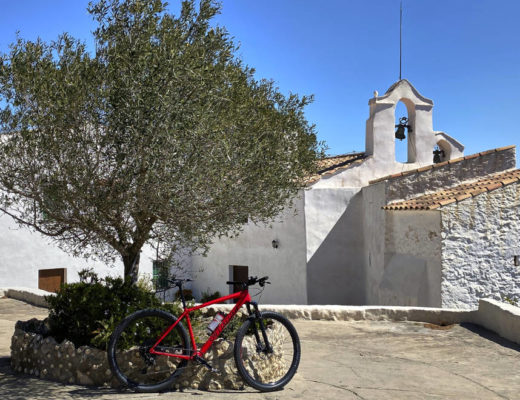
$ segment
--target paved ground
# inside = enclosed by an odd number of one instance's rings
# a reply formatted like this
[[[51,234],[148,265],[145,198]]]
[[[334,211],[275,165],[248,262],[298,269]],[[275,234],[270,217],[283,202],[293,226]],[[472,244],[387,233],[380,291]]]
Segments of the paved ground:
[[[258,393],[252,390],[232,392],[213,392],[189,391],[147,395],[103,389],[63,385],[13,373],[9,367],[9,342],[16,320],[45,316],[45,310],[10,299],[0,299],[0,399],[92,399],[196,399],[198,395],[208,399],[256,400],[295,399],[368,399],[380,400],[393,399],[405,400],[410,399],[520,399],[520,346],[515,345],[475,326],[454,326],[448,329],[433,329],[421,323],[294,321],[302,341],[302,359],[298,373],[293,380],[283,391],[267,394]]]

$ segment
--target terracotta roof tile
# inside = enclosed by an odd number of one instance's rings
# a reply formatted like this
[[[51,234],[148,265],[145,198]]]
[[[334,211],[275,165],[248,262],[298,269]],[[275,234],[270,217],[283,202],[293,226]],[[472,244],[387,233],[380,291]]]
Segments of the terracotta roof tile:
[[[510,184],[520,182],[520,169],[516,169],[487,176],[478,180],[462,184],[451,188],[445,189],[432,193],[421,195],[411,199],[394,202],[386,205],[383,209],[388,210],[416,210],[420,209],[427,210],[431,210],[458,201],[462,201],[473,196],[477,196],[483,193],[489,192]]]
[[[432,164],[433,169],[434,168],[437,168],[442,167],[449,164],[452,161],[456,162],[461,161],[463,160],[461,159],[456,159],[452,160],[444,161],[443,162]]]
[[[449,164],[451,164],[459,162],[464,160],[466,158],[464,157],[458,157],[460,158],[456,158],[448,161]]]
[[[322,178],[322,177],[332,175],[341,170],[347,168],[353,164],[360,163],[364,161],[366,157],[365,153],[352,153],[341,155],[328,157],[323,159],[318,162],[318,173],[312,176],[307,179],[307,184],[312,184],[316,182]]]
[[[489,191],[495,190],[503,186],[502,182],[498,182],[500,183],[490,184],[489,183],[486,187],[486,190]]]
[[[502,181],[503,186],[508,185],[512,183],[514,183],[518,180],[513,177],[506,179]]]
[[[485,192],[490,191],[487,189],[487,185],[478,185],[472,190],[471,191],[470,195],[475,196]],[[500,184],[499,188],[501,186]]]
[[[507,146],[495,149],[497,152],[500,151],[511,149],[517,147],[514,145],[511,145]]]
[[[422,167],[417,169],[417,172],[423,172],[429,170],[433,168],[433,165],[428,165],[424,167]]]
[[[442,198],[438,203],[439,206],[443,206],[449,204],[450,204],[456,201],[455,199],[451,198]]]
[[[468,156],[463,157],[467,160],[477,158],[481,156],[481,154],[480,153],[476,153]]]
[[[515,144],[510,146],[502,147],[466,156],[435,164],[431,164],[417,169],[410,170],[397,174],[390,175],[375,179],[370,181],[369,184],[372,184],[391,179],[398,178],[396,177],[406,176],[427,171],[433,168],[437,168],[445,166],[445,165],[457,163],[462,161],[476,158],[485,155],[497,152],[499,152],[515,148]]]

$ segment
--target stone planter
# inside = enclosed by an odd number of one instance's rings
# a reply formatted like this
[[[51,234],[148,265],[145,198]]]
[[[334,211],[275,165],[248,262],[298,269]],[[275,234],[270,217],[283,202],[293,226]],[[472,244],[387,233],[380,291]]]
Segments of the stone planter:
[[[29,374],[38,377],[67,384],[72,384],[119,387],[119,383],[112,373],[109,367],[106,352],[98,349],[86,346],[76,347],[72,342],[65,340],[59,344],[53,337],[44,337],[45,333],[41,321],[32,320],[24,323],[19,321],[16,325],[11,344],[11,366],[16,372]],[[175,385],[176,388],[188,388],[205,390],[232,389],[238,390],[244,388],[244,383],[237,372],[233,356],[233,341],[218,339],[206,355],[206,359],[221,373],[213,373],[203,366],[190,362],[187,368],[178,378]]]

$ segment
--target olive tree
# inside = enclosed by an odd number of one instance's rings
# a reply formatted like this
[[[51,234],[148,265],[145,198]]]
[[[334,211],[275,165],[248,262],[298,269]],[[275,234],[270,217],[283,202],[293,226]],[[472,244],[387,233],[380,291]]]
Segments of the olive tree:
[[[255,79],[253,70],[236,56],[237,46],[224,28],[212,23],[221,6],[212,0],[184,1],[178,16],[171,14],[162,0],[100,0],[89,4],[88,10],[98,24],[94,32],[95,52],[89,52],[84,43],[65,34],[50,43],[17,39],[8,53],[0,55],[0,209],[21,224],[50,237],[69,253],[113,261],[119,258],[123,261],[125,280],[136,282],[139,254],[145,243],[167,243],[161,248],[207,249],[213,237],[238,233],[245,221],[266,222],[275,217],[305,183],[305,177],[312,173],[322,152],[321,144],[317,143],[314,127],[305,120],[304,109],[311,97],[281,94],[272,81]]]

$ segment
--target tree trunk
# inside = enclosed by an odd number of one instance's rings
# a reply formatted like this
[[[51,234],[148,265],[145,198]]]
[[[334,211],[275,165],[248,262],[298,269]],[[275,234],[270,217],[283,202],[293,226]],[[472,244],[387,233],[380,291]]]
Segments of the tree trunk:
[[[135,254],[131,254],[122,257],[124,265],[124,279],[125,283],[136,284],[138,279],[139,266],[140,258],[140,251]]]

